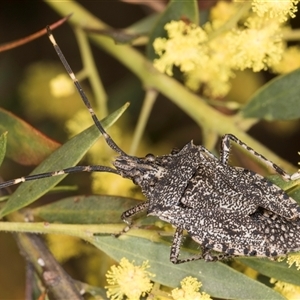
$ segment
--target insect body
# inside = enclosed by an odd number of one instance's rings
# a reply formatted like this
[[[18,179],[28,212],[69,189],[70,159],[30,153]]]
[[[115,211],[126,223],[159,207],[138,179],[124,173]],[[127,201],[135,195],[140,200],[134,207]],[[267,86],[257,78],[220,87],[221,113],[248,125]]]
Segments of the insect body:
[[[180,151],[176,153],[159,157],[149,155],[145,158],[139,158],[120,155],[113,164],[123,177],[129,178],[139,185],[147,198],[147,202],[141,204],[123,213],[122,219],[129,224],[132,216],[140,211],[147,210],[148,215],[153,215],[173,225],[177,228],[171,251],[171,262],[178,263],[203,258],[210,261],[235,255],[276,257],[287,253],[287,252],[300,250],[299,230],[300,226],[300,214],[299,205],[282,190],[254,172],[241,168],[231,167],[221,161],[227,153],[221,155],[220,161],[203,146],[196,146],[191,142]],[[200,244],[202,251],[200,255],[182,260],[178,259],[183,230],[186,230],[195,241]],[[285,178],[289,178],[288,174],[258,154],[257,155],[262,161],[271,166]],[[247,146],[232,135],[225,135],[223,139],[223,144],[227,144],[229,140],[233,140],[243,147]],[[220,256],[214,256],[210,254],[211,250],[224,253]]]
[[[140,158],[132,157],[127,155],[118,157],[113,164],[122,176],[131,179],[142,188],[143,192],[149,201],[149,211],[157,209],[161,211],[167,210],[175,205],[181,204],[194,209],[221,209],[233,211],[239,211],[246,215],[254,213],[258,207],[263,207],[288,219],[293,219],[300,216],[300,208],[296,201],[288,196],[285,192],[278,187],[274,185],[261,176],[253,172],[242,168],[232,167],[221,162],[222,154],[220,160],[202,146],[196,146],[190,141],[182,150],[175,154],[156,157],[149,155],[145,158]],[[228,140],[232,139],[243,146],[246,145],[231,135],[225,135],[222,140]],[[290,175],[282,172],[286,176]]]
[[[177,230],[171,251],[171,261],[177,263],[200,259],[202,258],[208,261],[213,261],[234,256],[254,256],[274,258],[285,254],[292,251],[296,251],[300,250],[299,232],[300,226],[300,220],[290,221],[278,215],[264,209],[260,208],[252,215],[248,216],[239,212],[230,212],[219,209],[212,210],[204,209],[193,209],[175,206],[166,213],[161,213],[160,218],[176,226]],[[200,244],[202,250],[201,254],[182,260],[178,259],[179,253],[179,249],[176,245],[180,244],[182,237],[182,229],[187,231],[194,241]],[[223,253],[220,255],[211,255],[212,250]]]
[[[108,145],[119,154],[113,164],[115,168],[100,166],[78,166],[58,171],[29,176],[8,181],[0,184],[0,189],[20,182],[81,171],[92,172],[109,172],[117,174],[129,179],[140,186],[147,200],[123,213],[121,217],[129,226],[125,227],[124,232],[130,228],[132,216],[142,211],[147,211],[147,215],[154,215],[176,227],[170,258],[174,264],[197,259],[203,259],[211,261],[233,256],[240,255],[275,257],[291,251],[300,250],[300,241],[298,233],[300,229],[300,206],[282,190],[254,172],[227,165],[230,149],[230,141],[233,141],[253,154],[287,180],[293,178],[280,168],[256,152],[232,135],[224,135],[219,159],[202,146],[197,146],[190,142],[179,151],[174,151],[168,155],[156,157],[150,154],[143,158],[128,155],[117,146],[101,125],[80,85],[48,28],[48,35],[63,64],[73,81],[99,130],[103,135]],[[180,246],[184,229],[199,244],[202,251],[200,255],[181,260],[179,258]],[[212,250],[222,253],[218,257],[211,254]]]

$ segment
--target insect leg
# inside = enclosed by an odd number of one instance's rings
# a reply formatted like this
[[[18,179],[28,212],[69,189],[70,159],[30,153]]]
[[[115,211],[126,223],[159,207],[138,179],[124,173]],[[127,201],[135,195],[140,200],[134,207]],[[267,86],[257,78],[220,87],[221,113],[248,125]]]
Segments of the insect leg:
[[[183,233],[183,229],[178,227],[177,227],[173,238],[173,242],[171,248],[170,257],[170,261],[174,264],[178,264],[187,262],[192,261],[204,259],[205,261],[210,262],[221,261],[229,258],[234,256],[232,256],[226,253],[224,253],[217,255],[212,255],[211,252],[213,250],[204,247],[200,245],[201,250],[201,254],[195,255],[184,259],[180,259],[178,258],[180,254],[180,248],[182,241]]]
[[[170,253],[170,261],[174,264],[178,264],[196,260],[199,260],[204,258],[202,253],[198,255],[196,255],[183,259],[179,259],[181,243],[182,243],[183,231],[183,229],[179,227],[177,227],[174,235]]]
[[[263,207],[280,215],[288,219],[293,219],[300,216],[300,207],[297,202],[286,194],[285,192],[275,185],[273,185],[269,182],[261,177],[262,179],[258,178],[262,175],[256,174],[251,174],[251,171],[245,170],[243,171],[248,173],[248,181],[254,183],[253,188],[253,195],[255,200],[256,194],[261,195],[260,200],[259,206]],[[271,168],[285,180],[293,180],[297,177],[297,173],[290,175],[274,163],[255,151],[233,135],[227,133],[222,139],[220,155],[220,160],[224,165],[228,164],[228,160],[230,152],[230,142],[232,141],[245,149],[256,157],[265,165]],[[263,193],[259,192],[263,190]],[[257,178],[257,181],[254,179]]]
[[[230,141],[232,141],[239,145],[245,149],[256,157],[264,164],[272,169],[282,177],[283,179],[288,180],[292,180],[297,179],[300,175],[298,172],[292,175],[287,174],[283,169],[254,150],[246,144],[233,135],[231,134],[227,134],[223,136],[221,143],[220,159],[223,164],[228,164],[228,162],[230,151]]]
[[[149,202],[147,201],[145,201],[129,209],[122,213],[121,218],[127,225],[120,233],[116,235],[116,237],[129,231],[132,226],[132,217],[137,214],[139,213],[147,210],[149,206]]]

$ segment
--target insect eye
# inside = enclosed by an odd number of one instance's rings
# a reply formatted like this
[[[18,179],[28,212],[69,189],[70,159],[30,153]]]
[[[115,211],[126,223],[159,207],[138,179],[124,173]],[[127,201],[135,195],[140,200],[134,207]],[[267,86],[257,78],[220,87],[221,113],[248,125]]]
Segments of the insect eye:
[[[155,156],[153,154],[149,153],[145,156],[145,157],[147,161],[152,162],[156,161],[155,160]]]

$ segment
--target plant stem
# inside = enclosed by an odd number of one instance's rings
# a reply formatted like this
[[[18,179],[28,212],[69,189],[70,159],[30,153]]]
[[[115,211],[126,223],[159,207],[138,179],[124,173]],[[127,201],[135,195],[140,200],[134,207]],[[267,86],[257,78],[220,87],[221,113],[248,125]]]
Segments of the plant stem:
[[[97,237],[97,235],[106,234],[106,235],[113,234],[118,234],[124,229],[124,224],[78,224],[60,224],[44,222],[0,222],[0,231],[10,232],[27,233],[50,234],[63,234],[72,236],[80,238],[92,243]],[[132,228],[126,235],[127,235],[145,238],[156,242],[160,240],[160,236],[156,231],[152,231],[140,229],[136,229]]]
[[[85,72],[87,75],[91,84],[97,106],[97,109],[100,119],[107,115],[107,108],[106,104],[107,100],[107,96],[105,91],[94,61],[93,57],[88,40],[84,32],[77,26],[74,31],[79,45],[80,50],[84,68]]]
[[[236,136],[248,145],[272,161],[276,163],[289,172],[294,172],[295,168],[289,163],[279,157],[260,143],[241,130],[234,121],[234,117],[224,115],[207,105],[202,98],[196,95],[183,86],[174,79],[169,77],[155,69],[151,63],[146,58],[133,48],[127,45],[116,45],[110,37],[93,34],[88,34],[92,41],[114,57],[135,74],[141,80],[143,85],[151,87],[164,95],[172,101],[181,109],[186,113],[200,126],[207,128],[221,136],[225,134],[230,133]],[[102,29],[108,29],[108,26],[74,1],[60,2],[45,0],[47,4],[60,14],[64,16],[72,11],[74,13],[69,22],[74,25],[79,26],[85,26],[87,23],[91,27]]]
[[[152,109],[158,94],[155,90],[151,89],[147,89],[144,101],[141,112],[139,116],[138,122],[136,127],[135,130],[132,143],[129,154],[134,155],[136,151],[144,131]]]

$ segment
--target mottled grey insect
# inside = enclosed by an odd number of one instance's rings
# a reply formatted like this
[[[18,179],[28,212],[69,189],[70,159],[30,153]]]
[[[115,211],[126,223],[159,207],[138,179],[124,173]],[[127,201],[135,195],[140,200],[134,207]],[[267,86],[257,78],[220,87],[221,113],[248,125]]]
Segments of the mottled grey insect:
[[[141,211],[147,210],[148,215],[153,215],[177,227],[172,246],[170,258],[173,263],[179,263],[204,258],[207,262],[239,255],[246,256],[275,257],[286,254],[287,252],[300,250],[300,240],[299,236],[300,222],[300,206],[282,190],[254,172],[241,168],[229,166],[227,162],[229,155],[229,144],[232,140],[255,155],[263,162],[272,168],[285,179],[290,180],[291,176],[286,173],[280,168],[256,152],[232,135],[225,135],[222,140],[222,148],[219,159],[202,146],[196,146],[191,142],[181,150],[171,154],[159,157],[149,155],[145,158],[139,158],[122,155],[115,160],[114,165],[123,177],[131,179],[141,187],[147,201],[123,213],[122,219],[130,225],[130,218]],[[184,229],[202,248],[201,254],[190,258],[179,260],[179,252]],[[212,250],[223,253],[216,256],[211,255]]]
[[[146,211],[148,215],[154,215],[176,227],[170,258],[173,263],[179,263],[199,259],[212,261],[238,255],[249,256],[274,257],[286,254],[287,252],[300,250],[299,230],[300,226],[300,206],[282,190],[254,172],[241,168],[229,166],[228,159],[230,152],[230,141],[233,141],[253,154],[265,164],[270,167],[287,180],[298,178],[298,174],[290,176],[279,167],[262,156],[232,135],[228,134],[223,137],[220,155],[220,160],[202,146],[197,146],[190,142],[183,149],[174,151],[168,155],[156,157],[150,154],[143,158],[128,155],[120,149],[103,128],[95,114],[85,94],[55,40],[49,28],[47,28],[49,37],[57,53],[79,92],[80,96],[87,107],[97,127],[104,137],[109,147],[116,151],[119,155],[113,163],[115,169],[103,166],[77,166],[58,171],[24,177],[8,181],[0,184],[0,188],[26,181],[81,171],[90,172],[109,172],[117,174],[129,179],[140,186],[147,200],[123,213],[121,217],[128,225],[123,232],[128,231],[131,225],[131,218],[139,212]],[[201,254],[185,259],[179,259],[180,247],[184,229],[201,246]],[[212,250],[221,253],[213,256]]]

